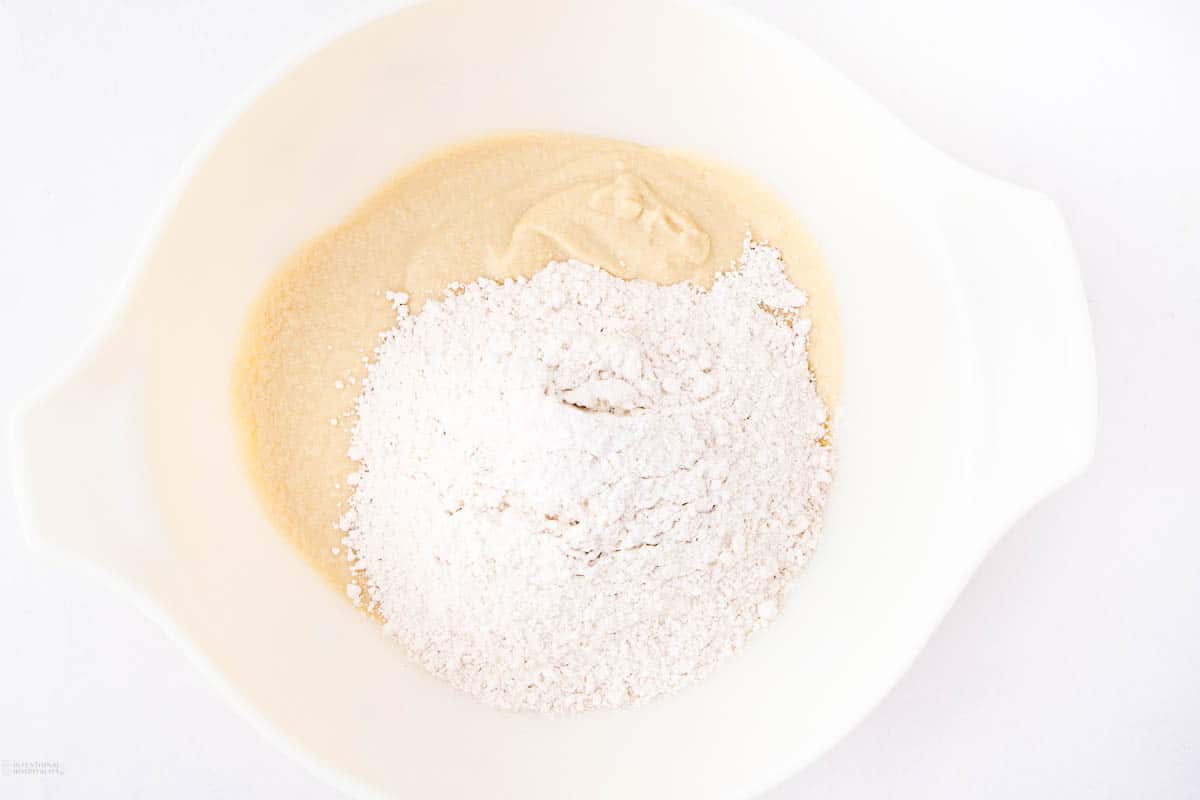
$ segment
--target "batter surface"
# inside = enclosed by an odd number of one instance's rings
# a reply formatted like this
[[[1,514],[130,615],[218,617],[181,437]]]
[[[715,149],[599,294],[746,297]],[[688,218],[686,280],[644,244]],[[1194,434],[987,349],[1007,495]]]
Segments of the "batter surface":
[[[357,468],[347,455],[358,386],[381,332],[394,326],[395,312],[385,293],[407,291],[413,311],[451,283],[533,274],[552,260],[579,259],[624,278],[640,278],[663,284],[686,280],[706,286],[739,257],[747,232],[781,250],[791,282],[809,292],[810,363],[825,404],[835,408],[841,377],[841,330],[831,281],[796,216],[766,188],[747,176],[704,160],[622,142],[556,134],[520,134],[477,140],[433,155],[397,175],[344,222],[303,247],[280,267],[251,313],[233,386],[249,470],[272,521],[320,571],[341,589],[350,579],[336,523],[351,492],[344,479]]]

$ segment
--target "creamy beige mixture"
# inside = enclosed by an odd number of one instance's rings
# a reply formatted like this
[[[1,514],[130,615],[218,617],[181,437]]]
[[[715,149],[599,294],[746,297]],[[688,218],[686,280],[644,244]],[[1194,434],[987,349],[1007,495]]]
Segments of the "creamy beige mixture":
[[[553,134],[520,134],[475,141],[429,157],[394,178],[343,223],[303,247],[281,266],[251,313],[235,380],[235,403],[243,428],[248,466],[271,519],[321,571],[342,588],[350,577],[335,524],[350,494],[344,478],[356,468],[347,456],[355,396],[379,334],[393,326],[395,311],[384,295],[388,290],[408,292],[415,312],[426,298],[440,294],[449,283],[532,274],[552,260],[574,258],[601,267],[622,278],[640,278],[664,284],[688,280],[705,286],[739,257],[747,231],[782,251],[791,281],[809,292],[810,360],[820,393],[832,408],[840,387],[841,337],[832,285],[800,223],[780,200],[749,177],[710,162],[622,142]]]

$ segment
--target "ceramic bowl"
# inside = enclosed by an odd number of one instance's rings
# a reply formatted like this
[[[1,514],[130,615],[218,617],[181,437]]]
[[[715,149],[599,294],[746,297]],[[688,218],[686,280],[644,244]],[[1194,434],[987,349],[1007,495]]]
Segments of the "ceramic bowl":
[[[610,0],[604,3],[467,0],[397,8],[341,34],[276,75],[191,160],[156,220],[110,320],[59,383],[32,399],[15,418],[18,493],[32,543],[75,556],[105,571],[159,622],[270,739],[351,795],[421,798],[746,798],[775,784],[829,748],[897,682],[993,543],[1026,509],[1084,469],[1093,452],[1096,401],[1092,343],[1081,281],[1061,217],[1044,197],[968,170],[925,143],[796,41],[731,10],[665,0]],[[343,218],[389,175],[426,153],[467,137],[525,128],[577,132],[690,151],[732,163],[774,187],[801,215],[834,275],[845,327],[845,386],[840,408],[840,461],[822,544],[773,625],[700,684],[642,708],[551,719],[494,711],[423,673],[302,561],[268,523],[241,469],[230,411],[235,348],[252,302],[278,264],[302,243]]]

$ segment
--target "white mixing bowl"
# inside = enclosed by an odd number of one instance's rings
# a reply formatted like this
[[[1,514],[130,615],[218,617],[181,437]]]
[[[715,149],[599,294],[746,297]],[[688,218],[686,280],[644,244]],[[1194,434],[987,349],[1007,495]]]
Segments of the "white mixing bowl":
[[[255,97],[191,163],[155,224],[114,317],[63,381],[31,401],[15,420],[19,492],[31,540],[101,567],[127,588],[273,741],[350,793],[418,798],[744,798],[768,788],[830,747],[898,680],[996,538],[1026,509],[1084,468],[1093,450],[1096,402],[1092,344],[1080,280],[1062,221],[1046,198],[969,171],[927,145],[796,42],[734,12],[665,0],[582,3],[471,0],[407,7],[358,27],[299,62]],[[317,576],[269,525],[241,469],[232,425],[230,387],[235,349],[251,302],[285,255],[347,214],[391,173],[429,151],[466,137],[513,129],[548,129],[598,135],[693,151],[732,163],[768,182],[801,214],[834,273],[845,325],[845,388],[841,407],[840,460],[822,547],[799,581],[778,621],[703,683],[645,708],[550,719],[494,711],[424,675]]]

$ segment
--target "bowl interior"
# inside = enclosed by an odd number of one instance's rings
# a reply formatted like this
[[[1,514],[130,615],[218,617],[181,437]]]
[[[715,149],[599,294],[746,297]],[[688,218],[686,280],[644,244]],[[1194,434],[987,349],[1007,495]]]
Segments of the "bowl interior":
[[[944,258],[929,231],[920,175],[924,153],[905,131],[800,47],[731,14],[664,2],[561,3],[538,0],[505,5],[482,0],[410,7],[355,30],[294,68],[240,117],[201,165],[154,248],[134,303],[151,331],[150,445],[172,576],[156,592],[156,601],[258,721],[344,785],[415,797],[732,797],[758,792],[831,745],[887,689],[918,649],[953,588],[936,554],[961,517],[953,503],[961,436],[962,331]],[[606,136],[697,152],[735,164],[773,186],[801,214],[835,276],[846,332],[845,390],[840,413],[840,462],[821,548],[792,593],[778,622],[701,684],[646,708],[552,720],[495,712],[443,686],[413,667],[290,549],[268,524],[241,472],[232,425],[230,383],[236,348],[248,308],[274,268],[301,243],[339,220],[399,167],[454,140],[511,129],[550,129]]]

